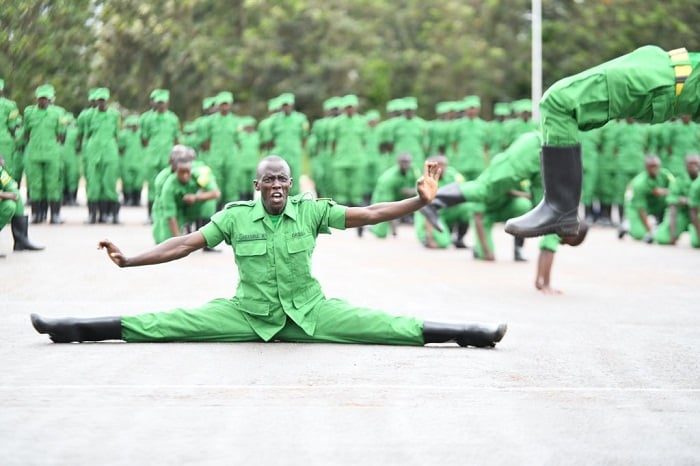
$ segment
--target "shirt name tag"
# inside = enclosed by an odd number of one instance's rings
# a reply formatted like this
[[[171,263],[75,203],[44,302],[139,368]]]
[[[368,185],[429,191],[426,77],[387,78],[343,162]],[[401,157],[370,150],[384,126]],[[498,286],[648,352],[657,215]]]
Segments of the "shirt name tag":
[[[258,240],[264,240],[266,239],[266,235],[261,233],[259,234],[242,234],[237,236],[236,238],[236,242],[240,242]]]

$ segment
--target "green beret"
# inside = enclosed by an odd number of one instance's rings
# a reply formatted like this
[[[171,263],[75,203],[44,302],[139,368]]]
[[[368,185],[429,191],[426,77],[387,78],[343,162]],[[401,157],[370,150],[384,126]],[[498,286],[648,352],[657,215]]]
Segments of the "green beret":
[[[170,95],[170,91],[165,89],[158,89],[152,99],[156,102],[169,102]]]
[[[499,102],[494,104],[494,114],[497,116],[506,116],[510,115],[511,111],[510,108],[510,104],[505,102]]]
[[[51,99],[55,98],[55,92],[54,87],[49,84],[45,84],[37,87],[35,93],[36,98],[44,98]]]
[[[285,104],[290,105],[294,105],[295,101],[295,97],[294,94],[290,93],[284,93],[279,96],[278,95],[279,103],[280,107]]]
[[[124,126],[139,126],[139,117],[136,115],[128,115],[124,120]]]
[[[454,101],[452,104],[453,110],[456,112],[462,112],[469,108],[468,102],[464,101],[465,100],[462,100],[458,101]]]
[[[221,91],[216,97],[216,105],[225,103],[232,104],[233,104],[234,100],[234,97],[232,93],[228,91]]]
[[[529,112],[532,113],[532,103],[531,99],[521,99],[513,102],[512,107],[513,111],[517,113]]]
[[[207,97],[203,99],[202,104],[202,110],[207,110],[216,105],[216,97]]]
[[[255,127],[256,125],[256,120],[254,117],[250,116],[244,116],[240,118],[239,123],[239,127],[241,128],[245,128],[251,126]]]
[[[93,96],[93,100],[108,100],[110,96],[110,92],[108,88],[98,88],[94,90]]]
[[[328,110],[333,109],[339,108],[341,103],[342,98],[337,96],[335,96],[330,98],[326,100]]]
[[[387,112],[393,112],[400,111],[400,101],[397,99],[392,99],[386,103],[386,107],[385,107]]]
[[[444,101],[442,102],[438,102],[435,107],[436,114],[440,114],[439,115],[447,113],[451,111],[451,102],[448,102]]]
[[[416,98],[411,96],[407,97],[404,97],[402,100],[403,106],[403,110],[417,110],[418,106],[418,103]]]
[[[481,108],[481,101],[479,96],[473,95],[469,95],[471,96],[466,96],[463,100],[466,106],[466,108]]]
[[[276,111],[280,109],[282,104],[280,103],[279,98],[280,97],[276,97],[271,99],[268,101],[268,112],[272,112]]]
[[[155,89],[151,91],[150,96],[149,95],[150,100],[154,100],[155,98],[161,90],[162,89]]]
[[[359,105],[359,100],[357,96],[352,94],[349,94],[342,97],[342,106],[343,108],[348,107],[358,107]]]
[[[366,120],[369,121],[380,120],[381,118],[379,111],[375,110],[368,110],[364,115]]]

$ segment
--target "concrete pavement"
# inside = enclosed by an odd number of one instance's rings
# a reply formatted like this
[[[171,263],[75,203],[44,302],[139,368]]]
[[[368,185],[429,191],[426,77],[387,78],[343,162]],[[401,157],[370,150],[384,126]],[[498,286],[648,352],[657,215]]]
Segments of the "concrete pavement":
[[[470,250],[429,251],[419,246],[409,226],[401,226],[398,237],[382,241],[367,235],[359,240],[353,230],[320,237],[313,267],[328,297],[343,297],[356,304],[434,320],[508,321],[510,331],[495,350],[465,349],[452,345],[405,347],[312,344],[149,344],[93,343],[58,345],[32,330],[28,314],[91,316],[115,315],[199,305],[213,298],[232,295],[237,278],[231,251],[195,254],[175,263],[131,269],[117,269],[95,245],[107,236],[131,255],[152,245],[144,208],[122,208],[123,225],[83,225],[86,207],[64,208],[64,226],[30,225],[30,239],[47,247],[46,251],[13,253],[9,227],[0,232],[0,251],[9,255],[0,261],[0,306],[3,322],[0,328],[0,465],[304,464],[425,465],[442,464],[593,464],[692,465],[700,459],[700,315],[698,278],[700,251],[691,249],[685,237],[677,247],[652,246],[616,237],[614,230],[593,228],[581,248],[562,247],[555,260],[552,283],[565,294],[545,297],[533,288],[538,240],[526,240],[527,263],[512,263],[512,239],[496,227],[497,263],[473,261]]]

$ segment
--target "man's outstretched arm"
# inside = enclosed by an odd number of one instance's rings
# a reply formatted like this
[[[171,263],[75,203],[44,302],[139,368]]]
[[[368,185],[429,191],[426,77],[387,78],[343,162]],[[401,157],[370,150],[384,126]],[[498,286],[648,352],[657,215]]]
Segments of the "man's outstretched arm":
[[[426,162],[424,168],[423,176],[417,182],[417,187],[418,195],[411,198],[393,202],[385,202],[373,204],[365,207],[349,207],[346,212],[346,227],[349,228],[375,224],[400,218],[416,211],[428,204],[433,200],[437,192],[440,174],[440,169],[436,162]]]
[[[108,256],[114,263],[120,267],[128,267],[159,264],[179,259],[188,255],[193,252],[206,246],[206,241],[203,235],[198,231],[196,231],[187,235],[174,237],[169,239],[149,250],[143,253],[133,257],[126,257],[117,246],[107,239],[100,241],[98,245],[98,249],[106,249]]]

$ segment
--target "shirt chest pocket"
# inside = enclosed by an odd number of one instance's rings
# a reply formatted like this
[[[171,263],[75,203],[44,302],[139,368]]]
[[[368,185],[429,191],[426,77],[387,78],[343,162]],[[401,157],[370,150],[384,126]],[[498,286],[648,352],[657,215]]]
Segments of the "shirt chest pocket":
[[[251,279],[258,279],[261,277],[267,277],[269,273],[269,268],[267,258],[267,244],[266,240],[255,240],[251,241],[243,241],[235,244],[234,252],[239,268],[239,273],[242,280]]]
[[[291,237],[286,240],[287,251],[290,260],[289,264],[292,271],[297,274],[302,274],[306,275],[310,274],[310,270],[311,266],[310,262],[312,253],[315,246],[315,242],[314,237],[310,234],[304,234],[306,235]]]

